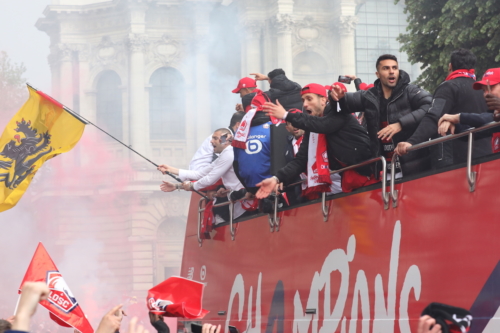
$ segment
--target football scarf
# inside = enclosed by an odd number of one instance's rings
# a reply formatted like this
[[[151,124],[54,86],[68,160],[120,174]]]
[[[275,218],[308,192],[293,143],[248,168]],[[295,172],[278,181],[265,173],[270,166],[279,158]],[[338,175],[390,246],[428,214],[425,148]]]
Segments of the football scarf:
[[[307,188],[303,192],[303,196],[309,196],[314,193],[323,192],[327,192],[329,189],[332,182],[330,176],[327,148],[326,139],[326,134],[310,133],[308,150],[307,173]]]

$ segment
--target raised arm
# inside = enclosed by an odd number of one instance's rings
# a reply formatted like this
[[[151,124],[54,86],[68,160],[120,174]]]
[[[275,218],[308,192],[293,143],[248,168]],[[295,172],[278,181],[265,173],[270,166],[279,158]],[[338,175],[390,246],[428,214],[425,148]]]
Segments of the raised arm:
[[[289,113],[286,118],[294,127],[307,131],[316,133],[327,134],[335,133],[344,127],[348,120],[352,115],[348,114],[340,114],[337,110],[337,103],[333,104],[329,103],[326,107],[324,117],[317,117],[302,113]]]

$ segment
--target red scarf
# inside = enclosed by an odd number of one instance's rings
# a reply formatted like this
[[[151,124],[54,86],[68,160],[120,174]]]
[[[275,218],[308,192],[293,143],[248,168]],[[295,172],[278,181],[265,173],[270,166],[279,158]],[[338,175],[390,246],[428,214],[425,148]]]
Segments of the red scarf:
[[[200,231],[202,240],[203,239],[210,239],[210,233],[213,229],[213,224],[214,216],[212,208],[213,210],[213,200],[209,200],[206,204],[203,218],[201,226],[201,231]]]
[[[460,69],[455,71],[454,71],[448,75],[446,79],[444,80],[447,81],[452,80],[458,77],[468,77],[473,79],[476,80],[475,70],[473,69],[468,70],[466,69]]]
[[[297,147],[297,153],[299,149],[303,139],[303,135],[298,138],[300,139],[296,139],[296,141],[293,145]],[[294,156],[296,155],[295,151],[295,147],[293,147],[294,151]]]
[[[328,191],[332,182],[330,176],[329,162],[328,161],[326,134],[310,133],[308,150],[307,173],[307,187],[301,195],[309,197],[315,193],[324,192]]]
[[[243,118],[232,142],[233,147],[242,149],[246,149],[246,142],[250,131],[251,123],[256,113],[263,111],[263,107],[266,102],[270,102],[270,98],[266,94],[259,90],[253,99],[252,98],[251,107],[246,112],[246,114]],[[270,118],[272,123],[275,124],[283,123],[286,121],[275,118],[271,116]]]

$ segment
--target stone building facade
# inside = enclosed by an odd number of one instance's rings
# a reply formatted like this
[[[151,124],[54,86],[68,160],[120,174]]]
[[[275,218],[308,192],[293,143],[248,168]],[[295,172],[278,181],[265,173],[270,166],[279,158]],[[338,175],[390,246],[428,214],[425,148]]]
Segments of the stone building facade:
[[[53,0],[35,25],[51,37],[49,62],[52,74],[52,94],[60,101],[145,156],[156,162],[185,167],[200,143],[216,128],[226,126],[238,100],[237,96],[230,93],[240,78],[254,72],[266,73],[275,68],[284,68],[288,77],[302,84],[316,82],[325,84],[335,82],[338,75],[356,73],[356,27],[359,20],[358,12],[366,1],[361,0],[67,0]],[[154,284],[177,272],[180,265],[186,215],[190,197],[186,194],[163,194],[157,186],[163,178],[151,164],[93,128],[86,131],[98,137],[109,162],[101,164],[94,172],[107,168],[109,174],[121,174],[113,214],[104,207],[91,213],[96,223],[87,224],[78,217],[88,215],[85,207],[63,209],[54,216],[59,243],[63,245],[70,242],[82,232],[97,233],[104,244],[102,256],[114,273],[113,278],[122,292],[143,293]],[[97,190],[83,189],[65,200],[77,202],[89,200],[89,192],[97,201],[114,191],[112,185],[102,186]],[[64,166],[81,167],[92,163],[84,145],[72,157],[64,156],[59,163]],[[38,192],[36,200],[41,206],[55,194],[46,188]],[[120,169],[125,163],[130,169]],[[264,89],[268,83],[260,83]]]

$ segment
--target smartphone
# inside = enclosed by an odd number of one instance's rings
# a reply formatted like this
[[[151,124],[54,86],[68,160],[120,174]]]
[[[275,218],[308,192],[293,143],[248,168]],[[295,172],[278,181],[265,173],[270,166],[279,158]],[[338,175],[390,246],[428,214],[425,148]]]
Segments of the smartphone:
[[[191,325],[191,332],[194,333],[202,333],[202,325],[193,323]],[[237,328],[233,326],[229,326],[229,333],[239,333],[239,332]]]
[[[339,75],[338,80],[338,82],[343,83],[349,84],[353,81],[352,80],[350,77]]]
[[[489,81],[490,80],[486,80],[488,91],[489,94],[491,94],[491,87]]]
[[[221,143],[222,144],[226,143],[227,142],[228,134],[227,132],[226,134],[225,134],[220,137]]]

